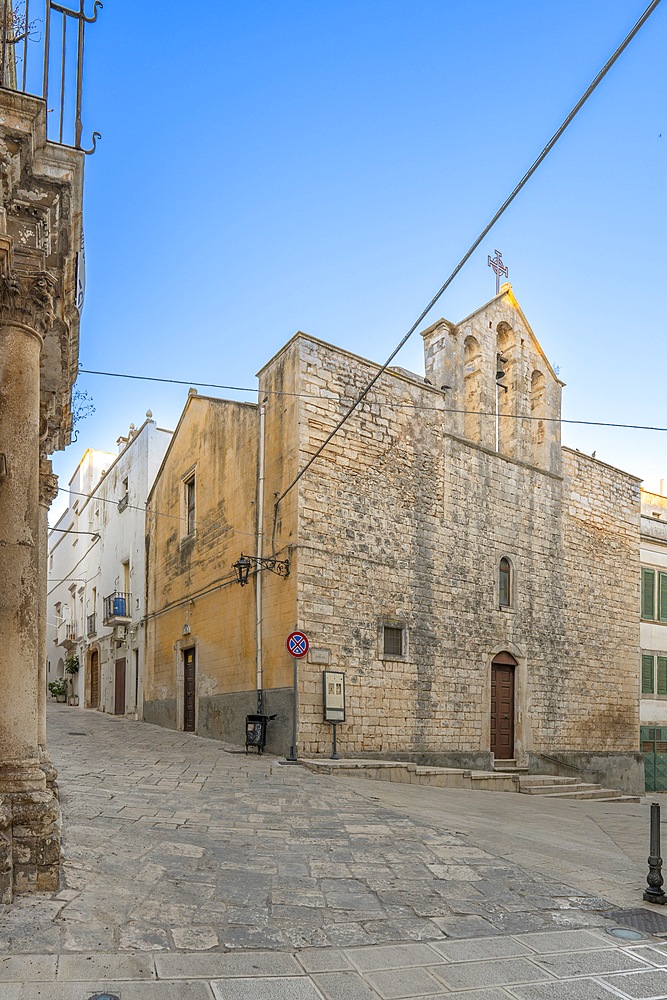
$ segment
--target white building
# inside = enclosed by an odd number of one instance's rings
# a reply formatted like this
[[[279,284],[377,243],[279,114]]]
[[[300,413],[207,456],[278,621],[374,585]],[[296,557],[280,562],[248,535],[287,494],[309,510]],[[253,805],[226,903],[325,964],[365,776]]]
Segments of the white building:
[[[641,696],[640,707],[641,747],[644,754],[646,791],[667,791],[667,499],[661,485],[660,495],[641,490],[641,537],[640,548],[641,570],[641,614],[640,635],[641,657]]]
[[[173,432],[158,428],[149,410],[145,421],[138,430],[132,424],[127,437],[118,438],[118,455],[87,449],[69,482],[69,505],[49,534],[49,577],[47,607],[47,683],[64,676],[68,658],[78,657],[79,670],[70,683],[70,699],[82,707],[99,709],[112,714],[130,714],[141,718],[142,707],[145,553],[145,502]]]
[[[642,661],[642,693],[640,717],[642,726],[667,726],[667,497],[642,490],[641,515],[641,557],[642,588],[640,638]]]

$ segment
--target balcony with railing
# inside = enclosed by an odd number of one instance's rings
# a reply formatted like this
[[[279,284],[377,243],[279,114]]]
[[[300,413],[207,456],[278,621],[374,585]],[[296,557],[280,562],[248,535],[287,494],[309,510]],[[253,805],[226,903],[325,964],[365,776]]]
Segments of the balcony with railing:
[[[68,619],[63,619],[57,624],[56,631],[56,644],[61,646],[69,650],[73,649],[76,645],[77,639],[77,629],[75,623]]]
[[[87,637],[92,637],[96,635],[96,612],[87,616],[87,630],[86,628]]]
[[[115,592],[104,598],[104,610],[103,625],[108,626],[120,625],[130,623],[132,619],[131,614],[131,593]]]
[[[79,0],[78,9],[72,9],[53,0],[26,0],[22,4],[4,0],[0,5],[0,87],[33,95],[42,98],[50,112],[47,127],[48,137],[51,141],[73,146],[86,152],[93,152],[99,133],[93,133],[92,149],[84,149],[82,113],[85,27],[97,20],[98,8],[102,7],[100,0],[90,0],[91,13],[85,13],[86,0]]]

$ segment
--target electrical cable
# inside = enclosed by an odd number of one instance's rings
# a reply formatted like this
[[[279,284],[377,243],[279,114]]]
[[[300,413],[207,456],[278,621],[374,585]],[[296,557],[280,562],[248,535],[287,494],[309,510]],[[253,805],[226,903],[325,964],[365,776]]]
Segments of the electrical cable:
[[[667,432],[667,427],[647,425],[577,419],[560,417],[536,417],[528,414],[514,413],[501,413],[500,417],[527,420],[541,420],[545,422],[626,429]],[[496,412],[461,409],[417,403],[397,402],[386,399],[374,399],[372,404],[396,409],[410,409],[457,414],[496,417]],[[141,379],[146,381],[169,382],[180,384],[207,386],[231,390],[257,393],[257,388],[217,385],[191,381],[181,383],[177,380],[158,377],[86,370],[87,374],[101,375],[126,379]],[[266,390],[264,394],[281,395],[329,403],[334,402],[341,402],[341,397],[325,396],[318,394],[287,392],[279,390]],[[164,514],[156,511],[161,516],[174,517],[180,519],[179,515]],[[102,502],[118,503],[117,501],[108,499]],[[433,389],[428,383],[423,383],[426,388]],[[90,496],[82,493],[76,495]],[[245,532],[237,532],[244,534],[253,534]]]
[[[99,534],[96,532],[90,532],[70,529],[68,528],[62,528],[54,527],[49,529],[49,532],[53,531],[60,532],[72,535],[87,535],[94,536]]]
[[[257,393],[257,388],[202,382],[161,377],[149,376],[126,373],[120,373],[85,369],[80,367],[78,373],[92,375],[121,378],[187,386],[193,387],[222,389],[228,391],[248,392]],[[266,394],[276,395],[297,396],[301,394],[284,390],[266,390]]]
[[[116,505],[118,505],[118,499],[99,497],[94,492],[90,494],[71,490],[67,487],[58,487],[58,492],[62,492],[70,495],[83,497],[89,500]],[[170,518],[185,522],[186,518],[178,515],[154,510],[146,506],[133,505],[128,503],[125,509],[137,510],[147,514],[154,514],[158,516]],[[233,533],[247,535],[254,538],[255,532],[247,532],[240,529],[232,528]],[[214,526],[217,522],[210,523],[199,521],[195,523],[195,527],[209,527]],[[98,534],[94,532],[76,532],[72,531],[71,534]],[[68,529],[50,528],[49,531],[63,531],[67,532]]]
[[[450,275],[436,293],[372,379],[352,405],[293,480],[275,501],[273,535],[274,539],[279,504],[294,487],[347,421],[437,302],[471,256],[541,164],[591,95],[651,14],[662,0],[653,0],[596,76],[585,92],[510,194],[458,263]]]
[[[96,539],[91,544],[75,565],[72,567],[70,572],[73,573],[84,560],[92,550],[95,545],[101,540],[99,534]],[[60,581],[53,587],[47,591],[47,597],[64,582],[71,578],[65,578],[64,580]]]

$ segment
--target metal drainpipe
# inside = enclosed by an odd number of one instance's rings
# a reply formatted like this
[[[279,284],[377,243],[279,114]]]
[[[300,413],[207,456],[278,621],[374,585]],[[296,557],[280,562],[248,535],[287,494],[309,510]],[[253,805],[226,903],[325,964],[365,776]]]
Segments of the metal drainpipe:
[[[257,713],[263,713],[262,641],[262,574],[259,563],[255,578],[256,606],[256,677],[257,699]],[[264,495],[264,447],[265,425],[265,407],[261,404],[259,412],[260,425],[259,430],[259,467],[258,490],[257,529],[257,539],[256,556],[261,560],[263,553],[263,517]]]

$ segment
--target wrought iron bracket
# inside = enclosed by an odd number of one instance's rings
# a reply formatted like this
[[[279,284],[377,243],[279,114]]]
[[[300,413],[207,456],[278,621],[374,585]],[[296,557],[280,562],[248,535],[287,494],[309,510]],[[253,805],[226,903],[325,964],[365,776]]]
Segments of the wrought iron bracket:
[[[92,135],[92,148],[88,149],[82,149],[82,152],[87,155],[93,154],[96,150],[97,140],[102,138],[102,136],[99,132],[95,131]]]
[[[64,15],[69,15],[81,19],[87,23],[94,23],[97,19],[98,8],[103,9],[103,3],[99,0],[95,0],[94,5],[93,15],[90,17],[85,14],[84,5],[85,0],[81,0],[79,11],[73,10],[51,1],[51,8]]]
[[[232,566],[237,575],[237,580],[241,586],[245,586],[248,582],[249,572],[252,564],[261,569],[267,569],[271,572],[284,578],[289,577],[290,565],[290,559],[280,560],[274,557],[266,558],[244,555],[242,552],[238,561]]]

